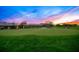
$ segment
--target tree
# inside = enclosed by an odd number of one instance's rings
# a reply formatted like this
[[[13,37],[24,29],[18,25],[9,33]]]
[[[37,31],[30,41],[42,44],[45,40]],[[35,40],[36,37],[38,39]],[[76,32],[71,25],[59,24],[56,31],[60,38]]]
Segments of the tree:
[[[47,28],[48,26],[49,28],[53,27],[53,22],[48,22],[47,24]]]
[[[28,23],[25,21],[24,21],[19,25],[22,26],[23,30],[25,27],[25,25]]]

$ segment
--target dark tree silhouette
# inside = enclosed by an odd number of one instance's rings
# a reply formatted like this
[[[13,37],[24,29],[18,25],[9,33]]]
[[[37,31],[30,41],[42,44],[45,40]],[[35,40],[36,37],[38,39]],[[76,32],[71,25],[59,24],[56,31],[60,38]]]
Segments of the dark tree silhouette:
[[[24,21],[19,25],[22,26],[23,30],[27,24],[27,23],[28,22]]]
[[[53,27],[53,22],[48,22],[47,25],[48,29],[49,28]]]

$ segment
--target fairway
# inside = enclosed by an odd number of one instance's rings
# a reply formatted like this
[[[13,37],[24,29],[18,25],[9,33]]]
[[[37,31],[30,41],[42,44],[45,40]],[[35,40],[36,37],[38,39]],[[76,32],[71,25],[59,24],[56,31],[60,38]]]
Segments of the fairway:
[[[58,51],[58,52],[63,51],[67,52],[66,51],[72,52],[73,51],[79,51],[79,31],[78,27],[76,28],[71,28],[67,29],[69,28],[53,27],[55,28],[33,28],[19,29],[10,29],[0,30],[0,51],[8,51],[6,52],[10,51],[8,52],[13,51],[11,52],[15,51],[19,52],[18,51],[24,52],[22,51],[26,52],[24,51],[28,52],[32,52],[30,51],[35,52],[35,51],[38,52],[43,51],[43,52],[47,51],[48,52],[52,51],[53,52]]]
[[[79,30],[77,29],[72,29],[74,28],[66,29],[68,28],[64,29],[66,28],[60,28],[54,27],[56,28],[34,28],[20,29],[9,29],[5,30],[7,29],[3,30],[0,30],[0,36],[14,36],[27,35],[33,35],[46,36],[58,36],[71,35],[75,35],[79,33]]]

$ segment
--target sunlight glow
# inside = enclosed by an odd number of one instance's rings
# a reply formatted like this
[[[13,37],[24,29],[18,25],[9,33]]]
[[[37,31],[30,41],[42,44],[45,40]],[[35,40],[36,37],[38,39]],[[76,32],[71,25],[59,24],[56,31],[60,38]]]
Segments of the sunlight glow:
[[[58,24],[68,22],[75,21],[73,20],[79,19],[79,15],[69,15],[65,17],[62,17],[62,18],[55,20],[57,21],[52,22],[55,24]]]

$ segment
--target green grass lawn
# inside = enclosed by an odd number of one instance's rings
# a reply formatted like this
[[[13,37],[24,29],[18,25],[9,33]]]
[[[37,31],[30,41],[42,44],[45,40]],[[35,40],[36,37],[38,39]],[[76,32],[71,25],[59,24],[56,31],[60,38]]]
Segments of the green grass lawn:
[[[66,51],[72,52],[72,51],[76,52],[74,51],[79,51],[79,27],[73,27],[68,29],[66,28],[59,27],[56,27],[52,28],[34,28],[20,29],[16,29],[4,30],[0,30],[0,51],[4,51],[11,52],[16,51],[21,52],[19,51],[24,52],[22,51],[26,52],[25,51],[29,52],[33,51],[31,52],[36,52],[34,51],[38,52],[42,51],[44,52],[48,52],[53,51],[51,52],[55,51],[53,52],[58,51],[58,52],[62,51],[65,52],[63,51],[67,52]]]

